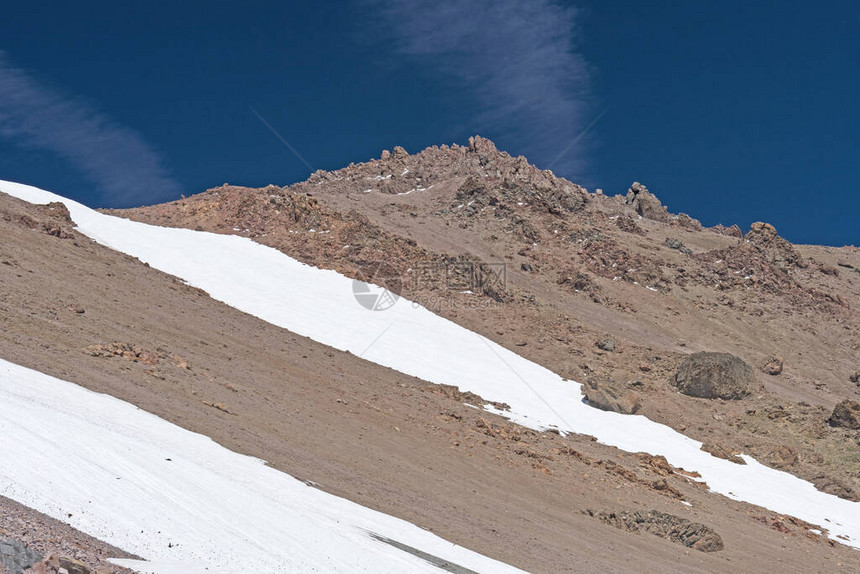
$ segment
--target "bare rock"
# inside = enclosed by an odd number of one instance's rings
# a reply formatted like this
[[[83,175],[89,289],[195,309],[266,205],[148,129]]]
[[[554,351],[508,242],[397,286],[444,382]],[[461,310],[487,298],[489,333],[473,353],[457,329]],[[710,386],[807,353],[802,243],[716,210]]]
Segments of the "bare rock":
[[[766,360],[762,368],[763,372],[769,375],[775,376],[782,373],[784,364],[784,360],[782,356],[775,354]]]
[[[689,356],[683,360],[670,382],[682,393],[689,396],[710,399],[738,400],[748,397],[757,387],[752,368],[740,358],[727,353],[699,352]]]
[[[644,235],[644,232],[634,219],[628,215],[624,214],[619,216],[616,220],[616,227],[625,232],[640,235]]]
[[[669,248],[677,250],[684,254],[689,255],[693,253],[680,239],[674,238],[666,238],[665,243]]]
[[[65,569],[70,574],[90,574],[90,569],[86,565],[79,561],[68,557],[59,557],[59,565],[61,569]]]
[[[736,464],[745,465],[746,463],[743,458],[740,457],[738,452],[720,443],[704,443],[700,449],[718,458],[721,458],[727,460]]]
[[[849,380],[854,383],[860,385],[860,371],[855,372],[849,376]]]
[[[693,231],[702,231],[702,225],[700,221],[685,213],[680,213],[670,217],[672,223]]]
[[[836,405],[828,421],[831,426],[844,428],[852,430],[860,430],[860,403],[849,399],[846,399]]]
[[[640,461],[640,466],[641,466],[659,475],[666,476],[674,474],[674,468],[670,465],[665,457],[661,455],[652,455],[648,453],[641,452],[636,454]]]
[[[607,336],[597,341],[596,346],[600,349],[609,352],[615,351],[616,347],[616,343],[613,337]]]
[[[41,558],[36,552],[23,543],[17,540],[0,540],[0,572],[8,572],[17,574],[37,563]]]
[[[768,259],[771,264],[780,269],[786,271],[793,267],[805,267],[806,265],[792,244],[779,236],[774,226],[768,223],[756,222],[751,225],[750,230],[744,238],[745,242],[751,244]]]
[[[655,510],[645,511],[630,511],[612,512],[587,510],[585,513],[617,528],[633,532],[643,531],[651,533],[702,552],[714,552],[724,549],[724,544],[720,536],[710,528],[702,524],[693,522],[677,516]]]
[[[69,211],[65,204],[61,202],[51,202],[43,206],[40,206],[43,210],[60,219],[67,223],[72,223],[72,219]]]
[[[821,264],[819,267],[819,271],[823,274],[832,276],[837,277],[839,276],[839,270],[835,267],[825,264]]]
[[[584,400],[588,404],[598,409],[626,414],[634,414],[641,409],[640,395],[625,385],[606,379],[590,378],[587,385],[583,387]]]
[[[650,219],[663,222],[668,222],[670,218],[666,207],[662,205],[659,199],[650,192],[645,185],[638,182],[634,182],[629,189],[625,198],[625,203],[635,209],[638,214],[644,218]]]
[[[857,495],[852,488],[838,479],[822,474],[813,478],[812,481],[815,487],[822,492],[836,496],[843,499],[855,502],[860,501]]]
[[[710,230],[721,235],[733,237],[740,239],[743,238],[743,233],[739,226],[735,224],[730,227],[727,227],[721,224],[715,226],[710,228]]]

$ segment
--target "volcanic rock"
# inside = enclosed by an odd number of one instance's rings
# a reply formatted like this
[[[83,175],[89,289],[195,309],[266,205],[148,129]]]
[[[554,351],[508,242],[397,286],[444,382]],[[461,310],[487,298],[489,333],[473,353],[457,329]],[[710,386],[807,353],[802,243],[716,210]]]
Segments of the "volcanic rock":
[[[792,244],[779,236],[773,225],[762,222],[756,222],[751,225],[750,230],[744,238],[745,242],[753,245],[766,256],[771,264],[780,269],[787,270],[792,267],[805,267],[804,263]]]
[[[0,572],[10,572],[15,573],[20,572],[36,563],[40,560],[40,556],[29,547],[17,540],[0,540]]]
[[[612,512],[587,510],[585,513],[617,528],[629,531],[646,531],[702,552],[715,552],[723,549],[724,545],[720,536],[710,528],[702,524],[693,522],[677,516],[655,510],[645,511],[632,511]]]
[[[737,224],[727,227],[721,224],[717,224],[716,226],[710,228],[710,230],[721,235],[733,237],[740,239],[744,238],[743,237],[743,232]]]
[[[699,352],[688,356],[680,365],[671,381],[680,392],[689,396],[711,399],[737,400],[748,396],[756,389],[756,383],[752,368],[740,358],[727,353]]]
[[[737,452],[722,444],[718,443],[705,443],[701,446],[700,450],[707,452],[715,457],[724,459],[737,464],[745,465],[746,463],[743,458],[739,457]]]
[[[616,343],[613,337],[607,336],[597,341],[596,346],[600,349],[609,352],[615,351],[616,347]]]
[[[763,367],[763,371],[767,374],[774,376],[781,374],[783,370],[784,360],[782,356],[778,355],[773,355],[768,358]]]
[[[623,414],[634,414],[641,409],[641,400],[638,394],[626,386],[607,379],[590,378],[583,388],[584,399],[586,403],[601,410],[617,412]]]
[[[828,422],[831,426],[845,428],[852,430],[860,430],[860,403],[849,399],[846,399],[837,404],[828,420]]]
[[[634,182],[629,189],[625,198],[625,203],[633,208],[642,217],[662,222],[669,222],[669,216],[667,208],[663,206],[659,199],[650,192],[645,185],[638,182]]]

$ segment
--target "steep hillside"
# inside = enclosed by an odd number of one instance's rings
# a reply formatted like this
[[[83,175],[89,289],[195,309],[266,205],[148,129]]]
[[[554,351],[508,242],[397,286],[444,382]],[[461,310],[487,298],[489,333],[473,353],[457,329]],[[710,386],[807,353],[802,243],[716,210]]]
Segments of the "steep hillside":
[[[714,452],[751,454],[763,462],[812,481],[822,490],[855,501],[860,495],[860,437],[854,429],[829,424],[835,404],[860,396],[856,373],[860,368],[860,249],[790,245],[767,223],[757,223],[745,234],[735,226],[706,228],[689,216],[671,214],[643,184],[633,184],[625,197],[593,193],[499,151],[487,140],[476,136],[467,146],[434,147],[412,156],[399,147],[378,159],[329,173],[316,171],[307,181],[288,187],[247,188],[223,186],[177,202],[113,213],[146,222],[248,236],[310,264],[378,282],[564,376],[588,383],[592,403],[623,412],[637,412],[705,442]],[[695,351],[732,352],[754,367],[757,391],[741,401],[699,399],[680,394],[670,382],[682,358]]]
[[[805,524],[750,505],[711,495],[658,458],[619,452],[582,436],[536,433],[464,405],[482,400],[403,375],[302,338],[213,301],[204,293],[135,260],[95,244],[75,231],[61,206],[38,207],[0,196],[3,317],[0,357],[124,399],[173,422],[209,436],[232,449],[266,459],[277,468],[319,484],[320,488],[423,525],[451,540],[533,571],[629,570],[682,568],[693,571],[735,571],[739,564],[751,570],[784,560],[812,572],[822,564],[851,563],[856,551],[826,543]],[[652,530],[665,533],[670,540],[648,534]],[[711,534],[719,535],[723,550]]]

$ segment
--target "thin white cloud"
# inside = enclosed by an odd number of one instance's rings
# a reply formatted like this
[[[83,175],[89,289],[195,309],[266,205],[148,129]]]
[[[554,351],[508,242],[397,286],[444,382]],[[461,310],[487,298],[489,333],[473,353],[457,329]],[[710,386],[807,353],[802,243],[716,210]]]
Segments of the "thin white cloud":
[[[587,126],[590,120],[590,85],[588,64],[576,48],[578,13],[574,8],[560,6],[548,0],[495,0],[491,1],[441,0],[430,2],[419,0],[370,0],[370,5],[382,18],[383,25],[376,29],[389,29],[397,52],[417,59],[472,92],[481,108],[475,118],[475,127],[494,135],[502,146],[527,155],[545,169],[553,162],[555,171],[570,176],[581,175],[585,168],[585,140],[581,139],[563,155],[558,156]]]
[[[103,201],[111,205],[135,205],[179,196],[182,190],[163,165],[160,157],[135,131],[117,123],[88,104],[62,95],[34,79],[24,71],[12,65],[4,52],[0,51],[0,137],[22,147],[48,150],[59,155],[80,171],[95,184]]]

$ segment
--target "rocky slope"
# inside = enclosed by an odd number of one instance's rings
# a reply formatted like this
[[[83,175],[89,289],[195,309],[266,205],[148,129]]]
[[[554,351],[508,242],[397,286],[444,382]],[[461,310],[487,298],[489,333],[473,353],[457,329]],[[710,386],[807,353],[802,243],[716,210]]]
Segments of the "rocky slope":
[[[643,185],[635,182],[624,196],[596,194],[497,150],[491,141],[475,136],[467,146],[433,147],[412,156],[399,147],[375,160],[328,173],[316,172],[307,181],[287,187],[244,188],[225,185],[177,202],[114,213],[146,222],[248,236],[311,264],[361,278],[372,276],[405,296],[566,376],[588,384],[589,401],[605,408],[646,415],[703,441],[715,452],[751,454],[763,462],[813,481],[820,489],[856,501],[860,492],[860,435],[848,426],[831,424],[834,405],[860,395],[855,373],[860,369],[860,249],[791,245],[768,223],[756,223],[745,235],[737,226],[706,228],[687,214],[673,214]],[[683,358],[693,351],[731,352],[753,367],[754,389],[739,400],[696,398],[678,393],[671,381]]]
[[[134,259],[97,245],[73,230],[73,223],[59,206],[34,206],[0,195],[0,318],[0,357],[123,399],[181,426],[206,435],[233,450],[267,460],[274,467],[308,481],[310,485],[424,526],[445,538],[533,572],[652,571],[730,572],[739,568],[754,571],[779,562],[812,572],[856,563],[856,551],[817,535],[827,525],[811,525],[747,504],[712,495],[689,472],[669,466],[663,457],[626,453],[598,444],[587,436],[538,433],[468,406],[484,404],[482,398],[408,377],[280,329],[218,303],[201,292]],[[4,521],[2,535],[39,549],[75,547],[78,535],[39,524],[45,517],[21,508],[23,519]],[[119,551],[89,540],[90,566]]]

